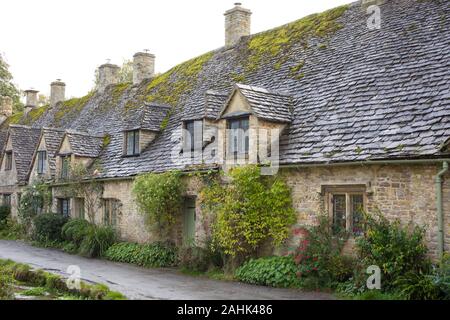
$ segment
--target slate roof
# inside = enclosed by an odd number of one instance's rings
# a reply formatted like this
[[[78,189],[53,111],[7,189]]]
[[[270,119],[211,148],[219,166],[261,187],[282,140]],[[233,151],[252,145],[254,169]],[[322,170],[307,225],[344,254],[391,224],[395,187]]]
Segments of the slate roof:
[[[248,43],[262,34],[245,37],[234,47],[215,50],[199,72],[180,72],[177,66],[172,73],[166,73],[169,85],[154,85],[151,80],[125,90],[120,99],[113,98],[113,89],[108,89],[102,94],[95,94],[77,114],[67,112],[56,121],[64,106],[59,105],[47,111],[31,125],[36,127],[55,126],[103,135],[107,133],[111,135],[111,142],[100,156],[104,177],[125,177],[144,172],[156,172],[185,168],[181,162],[172,160],[173,150],[179,150],[181,141],[181,122],[187,119],[213,117],[233,91],[237,82],[267,90],[286,93],[292,97],[292,118],[280,141],[280,164],[308,164],[382,160],[440,158],[450,156],[441,146],[450,136],[450,18],[450,1],[390,0],[381,5],[382,27],[378,30],[368,30],[366,10],[359,1],[352,4],[336,21],[343,27],[325,36],[313,35],[285,44],[279,52],[270,50],[257,61],[257,67],[247,72],[252,53]],[[138,158],[122,158],[123,138],[122,131],[127,121],[126,115],[130,105],[142,106],[142,98],[151,93],[154,102],[165,104],[170,102],[172,109],[166,128],[158,134],[154,141]],[[268,31],[262,35],[289,34],[289,25]],[[173,96],[179,87],[183,89],[178,99],[159,98],[164,91]],[[237,81],[236,75],[242,75]]]
[[[72,153],[77,156],[84,157],[95,158],[99,156],[103,148],[104,140],[104,136],[96,136],[86,133],[77,132],[73,131],[67,131],[65,135],[68,139],[71,147]]]
[[[13,152],[16,166],[17,174],[17,179],[19,184],[25,184],[27,181],[33,156],[38,144],[41,133],[40,129],[17,125],[11,125],[9,131],[9,135],[11,139],[12,147]]]
[[[164,121],[168,115],[170,111],[171,107],[167,105],[152,103],[154,104],[146,104],[127,113],[124,122],[124,130],[129,130],[140,129],[152,131],[159,132]]]
[[[279,122],[290,123],[292,120],[292,108],[293,110],[292,96],[284,93],[269,90],[262,88],[240,84],[236,84],[236,88],[234,92],[238,91],[242,94],[249,104],[253,114],[258,118],[267,120],[273,122]],[[222,111],[225,111],[226,105],[224,105]]]

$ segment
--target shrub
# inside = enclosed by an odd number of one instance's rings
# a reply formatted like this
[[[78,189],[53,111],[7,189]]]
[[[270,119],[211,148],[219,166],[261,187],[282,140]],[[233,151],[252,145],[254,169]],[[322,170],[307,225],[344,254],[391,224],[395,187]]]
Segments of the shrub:
[[[10,274],[3,271],[3,267],[0,266],[0,300],[10,300],[14,298],[14,294],[12,285],[13,281],[13,279],[11,275]]]
[[[161,241],[165,241],[168,239],[177,216],[180,212],[182,208],[183,198],[183,185],[180,172],[175,171],[161,174],[150,173],[137,177],[133,186],[133,191],[141,213],[145,215],[145,222],[152,232],[159,235]]]
[[[120,243],[112,245],[106,252],[105,257],[112,261],[134,264],[145,267],[152,267],[156,268],[169,267],[176,265],[177,253],[176,248],[171,245],[161,243],[147,244],[144,245],[132,243]]]
[[[239,280],[246,283],[276,287],[298,287],[300,284],[299,280],[296,274],[298,269],[292,256],[288,256],[284,257],[275,257],[263,258],[255,260],[250,260],[237,269],[234,276]]]
[[[20,239],[25,237],[26,235],[25,229],[23,225],[19,224],[9,217],[9,218],[6,219],[6,222],[4,222],[3,227],[0,227],[0,237],[1,239],[14,240]]]
[[[187,247],[181,248],[178,255],[180,268],[181,267],[187,270],[201,272],[206,272],[213,263],[212,258],[211,251],[207,248],[200,247],[194,246],[196,247]]]
[[[62,229],[62,236],[64,240],[68,241],[78,248],[83,240],[86,236],[89,229],[91,225],[87,220],[83,219],[72,219],[65,224]]]
[[[406,299],[411,300],[436,300],[442,297],[440,289],[435,283],[432,275],[428,275],[421,273],[408,272],[408,273],[397,278],[393,283],[396,288]]]
[[[87,257],[99,257],[103,256],[110,246],[116,242],[116,233],[114,229],[108,226],[98,226],[90,224],[86,229],[86,233],[83,239],[80,244],[79,251],[80,254]]]
[[[361,238],[357,239],[356,244],[362,265],[366,268],[372,265],[376,265],[381,268],[382,274],[383,288],[386,290],[394,289],[395,286],[393,282],[397,279],[410,273],[421,274],[427,274],[431,269],[431,264],[426,255],[427,249],[424,240],[424,229],[415,226],[412,231],[401,226],[399,222],[390,222],[380,214],[372,216],[366,214],[364,218],[364,234]]]
[[[345,232],[340,232],[336,233],[331,226],[330,219],[325,215],[319,215],[319,225],[306,229],[296,231],[304,234],[295,256],[295,261],[299,266],[299,270],[298,275],[301,280],[304,287],[313,288],[326,287],[328,288],[333,287],[339,282],[343,282],[349,279],[352,275],[355,263],[353,258],[342,255],[342,249],[344,244],[348,237]]]
[[[63,241],[61,233],[62,228],[67,221],[67,218],[58,214],[49,213],[36,216],[33,221],[34,222],[33,239],[39,242],[59,242]]]
[[[201,204],[213,214],[213,238],[215,248],[221,249],[224,253],[233,257],[239,256],[244,257],[249,257],[255,254],[261,247],[269,242],[276,246],[281,245],[290,235],[290,226],[296,221],[295,212],[292,205],[291,191],[284,181],[279,178],[261,175],[261,169],[257,166],[247,166],[233,169],[230,174],[231,182],[225,186],[218,183],[205,187],[201,193]]]
[[[4,226],[6,223],[11,211],[9,206],[0,206],[0,228],[4,227]]]

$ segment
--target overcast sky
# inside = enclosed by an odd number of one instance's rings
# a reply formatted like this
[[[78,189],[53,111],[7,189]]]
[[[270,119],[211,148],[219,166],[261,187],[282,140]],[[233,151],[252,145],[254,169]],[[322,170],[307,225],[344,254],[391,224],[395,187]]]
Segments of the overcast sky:
[[[60,78],[67,83],[66,97],[85,95],[93,85],[93,76],[96,68],[110,58],[112,63],[121,64],[124,59],[131,59],[134,53],[147,48],[156,55],[156,72],[163,72],[184,61],[224,45],[224,12],[233,7],[234,0],[159,0],[2,0],[0,6],[0,51],[8,62],[16,84],[22,89],[34,88],[48,95],[50,82]],[[312,13],[320,12],[353,1],[349,0],[242,0],[243,6],[253,11],[252,22],[252,33],[263,31],[298,19]]]

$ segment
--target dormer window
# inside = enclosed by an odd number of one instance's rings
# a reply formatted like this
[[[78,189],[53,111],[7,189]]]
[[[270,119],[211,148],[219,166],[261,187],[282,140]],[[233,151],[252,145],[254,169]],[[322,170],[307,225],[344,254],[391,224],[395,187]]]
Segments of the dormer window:
[[[61,179],[67,179],[69,176],[69,172],[70,156],[62,156],[61,159]]]
[[[132,130],[134,131],[129,131],[125,132],[125,155],[128,156],[138,156],[140,153],[139,134],[139,130]]]
[[[45,151],[38,151],[37,156],[37,173],[40,174],[44,174],[45,170],[45,165],[47,158],[47,152]]]
[[[202,121],[186,121],[184,127],[185,131],[183,139],[184,140],[183,147],[183,152],[186,154],[190,154],[191,158],[193,158],[195,154],[195,151],[201,152],[203,145],[203,125]]]
[[[5,171],[9,171],[12,170],[12,151],[9,151],[5,152]]]
[[[233,119],[228,120],[228,148],[229,156],[234,158],[235,160],[240,159],[248,159],[249,151],[249,117],[243,117],[245,118]]]

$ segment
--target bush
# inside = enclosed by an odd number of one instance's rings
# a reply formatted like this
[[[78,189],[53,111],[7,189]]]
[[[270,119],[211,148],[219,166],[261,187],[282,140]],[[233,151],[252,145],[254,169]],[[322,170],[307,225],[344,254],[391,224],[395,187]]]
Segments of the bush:
[[[207,248],[197,247],[185,247],[180,249],[178,257],[179,259],[179,266],[189,271],[206,272],[212,264],[212,260],[211,253]]]
[[[3,225],[3,227],[0,226],[0,239],[15,240],[24,238],[26,236],[26,232],[24,226],[16,222],[12,219],[10,217],[8,218],[7,218]]]
[[[71,243],[77,248],[79,247],[82,241],[86,236],[89,229],[91,225],[87,220],[83,219],[72,219],[65,224],[62,229],[62,235],[63,239]]]
[[[39,242],[59,242],[63,241],[61,233],[62,228],[67,221],[67,218],[58,214],[49,213],[45,214],[41,214],[34,218],[33,223],[34,221],[33,239]]]
[[[145,267],[161,268],[166,267],[171,267],[176,264],[177,256],[177,251],[174,246],[162,243],[145,244],[145,245],[130,243],[119,243],[112,246],[106,251],[105,256],[109,260],[118,262],[129,263]]]
[[[2,269],[6,267],[0,266],[0,300],[9,300],[14,298],[12,283],[13,283],[13,279],[11,275]]]
[[[441,292],[439,287],[434,283],[432,275],[428,275],[421,273],[408,272],[408,273],[396,279],[393,283],[396,288],[406,299],[411,300],[436,300],[442,298]]]
[[[426,274],[430,272],[431,268],[431,264],[427,256],[427,249],[424,240],[424,230],[416,226],[411,232],[406,228],[401,227],[400,222],[390,222],[380,214],[372,216],[366,214],[364,220],[364,233],[363,237],[359,238],[356,243],[362,265],[365,268],[372,265],[376,265],[380,267],[382,272],[383,286],[384,290],[395,290],[394,281],[401,277],[411,273],[418,274]]]
[[[304,234],[295,256],[295,261],[299,266],[299,271],[298,275],[301,280],[304,287],[312,289],[321,288],[329,288],[333,287],[339,282],[345,282],[352,276],[355,265],[355,259],[342,255],[343,246],[348,237],[345,232],[334,233],[330,220],[327,215],[321,215],[317,226],[311,227],[309,230],[303,229],[296,231]]]
[[[0,206],[0,229],[3,228],[6,223],[8,218],[10,215],[11,211],[9,206]]]
[[[276,287],[281,287],[285,288],[292,287],[298,287],[300,284],[299,280],[296,274],[298,270],[298,268],[292,256],[288,256],[284,257],[275,257],[263,258],[255,260],[250,260],[237,269],[234,276],[239,280],[246,283]]]
[[[110,246],[112,246],[116,241],[116,233],[114,229],[108,226],[98,226],[91,224],[89,224],[86,229],[86,233],[83,239],[80,244],[79,251],[80,254],[86,257],[100,257],[104,255]]]

